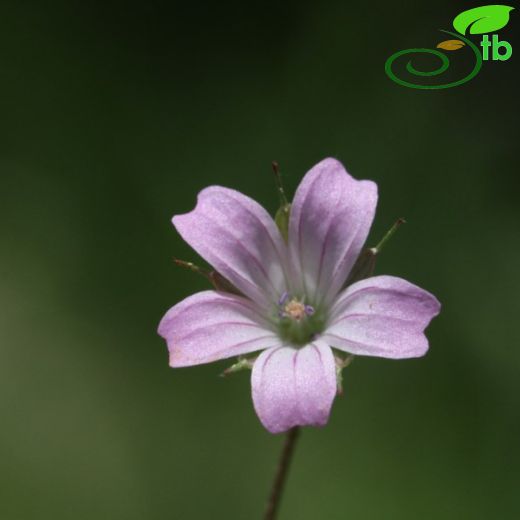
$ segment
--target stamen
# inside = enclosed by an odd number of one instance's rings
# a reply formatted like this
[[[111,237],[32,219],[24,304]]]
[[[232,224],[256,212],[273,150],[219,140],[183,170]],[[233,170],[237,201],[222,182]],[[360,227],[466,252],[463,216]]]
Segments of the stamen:
[[[281,296],[278,302],[278,305],[281,306],[285,305],[289,297],[289,296],[288,292],[285,291]]]
[[[288,316],[289,317],[297,321],[301,320],[306,314],[305,311],[305,307],[303,303],[295,299],[294,299],[285,305],[285,311]]]
[[[279,305],[276,310],[279,319],[278,324],[280,338],[292,345],[302,346],[307,344],[318,336],[324,329],[325,322],[322,310],[306,303],[305,296],[293,296],[292,294],[284,292],[279,300]]]
[[[305,305],[305,312],[307,316],[312,316],[315,312],[315,308],[309,305]]]
[[[296,321],[299,321],[305,317],[310,315],[315,311],[311,306],[307,306],[300,300],[296,298],[290,298],[288,294],[284,293],[280,299],[279,302],[281,309],[279,313],[280,317],[289,318]]]

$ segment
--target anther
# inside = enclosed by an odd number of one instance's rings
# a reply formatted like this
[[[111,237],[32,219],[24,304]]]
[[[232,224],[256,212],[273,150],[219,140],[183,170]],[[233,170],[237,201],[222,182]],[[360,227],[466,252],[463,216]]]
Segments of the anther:
[[[285,305],[289,297],[289,294],[285,291],[281,296],[278,302],[278,305],[281,306]]]

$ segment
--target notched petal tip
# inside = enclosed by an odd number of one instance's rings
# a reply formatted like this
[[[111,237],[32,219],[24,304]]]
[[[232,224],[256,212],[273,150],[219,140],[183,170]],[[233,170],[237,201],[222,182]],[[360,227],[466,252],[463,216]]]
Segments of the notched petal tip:
[[[376,183],[369,180],[358,180],[352,177],[338,160],[328,157],[310,169],[298,187],[293,202],[289,227],[289,243],[291,256],[301,278],[301,284],[312,301],[331,301],[340,289],[358,256],[365,241],[374,218],[378,195]]]
[[[312,169],[317,169],[322,171],[335,172],[342,172],[348,174],[346,169],[342,162],[338,159],[330,156],[323,159],[315,165]]]
[[[198,194],[196,207],[190,212],[172,217],[172,222],[183,239],[218,272],[243,294],[264,308],[270,304],[278,294],[279,287],[285,285],[287,256],[285,244],[271,216],[254,200],[234,190],[217,186],[210,186]]]
[[[420,357],[426,354],[429,346],[424,331],[431,321],[440,311],[440,302],[432,294],[405,280],[390,276],[376,276],[356,283],[345,290],[340,296],[333,309],[331,322],[324,334],[324,339],[337,348],[354,354],[399,359]]]

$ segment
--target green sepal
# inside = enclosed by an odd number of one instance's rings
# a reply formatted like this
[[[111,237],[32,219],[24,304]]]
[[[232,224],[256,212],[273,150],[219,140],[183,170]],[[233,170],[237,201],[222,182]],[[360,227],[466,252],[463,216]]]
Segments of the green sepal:
[[[243,296],[241,292],[232,284],[218,272],[213,270],[208,273],[208,278],[216,290],[224,292],[238,295]]]
[[[370,248],[365,250],[360,254],[353,267],[343,288],[345,288],[356,282],[372,276],[374,272],[376,263],[376,258],[379,251],[375,248]]]
[[[376,263],[376,259],[384,246],[392,237],[399,227],[406,222],[404,218],[399,218],[387,232],[376,246],[365,250],[360,254],[353,267],[342,289],[344,289],[354,283],[372,276],[374,272]]]
[[[275,222],[282,236],[287,243],[288,240],[288,231],[290,214],[291,208],[291,204],[287,203],[280,206],[275,215]]]
[[[341,357],[337,352],[334,356],[336,369],[337,391],[337,395],[343,395],[343,369],[350,365],[354,359],[355,356],[352,354],[348,354],[345,358]]]
[[[256,358],[248,358],[240,356],[237,361],[237,362],[232,365],[223,371],[220,375],[221,377],[225,377],[231,374],[248,369],[252,369],[255,359]]]
[[[174,258],[175,264],[200,275],[207,279],[217,291],[220,291],[243,296],[242,293],[226,279],[216,271],[203,268],[193,263]]]

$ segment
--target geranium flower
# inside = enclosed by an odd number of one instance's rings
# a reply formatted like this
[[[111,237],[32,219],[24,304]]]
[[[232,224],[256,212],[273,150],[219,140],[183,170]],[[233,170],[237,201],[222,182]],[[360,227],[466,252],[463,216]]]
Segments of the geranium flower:
[[[371,181],[353,179],[336,159],[328,158],[314,166],[306,175],[297,189],[290,211],[287,243],[268,212],[252,199],[232,189],[212,186],[200,191],[194,211],[173,217],[173,224],[185,241],[239,291],[240,295],[214,290],[203,291],[188,297],[169,310],[159,325],[159,333],[168,343],[170,367],[191,366],[261,351],[252,367],[252,394],[255,410],[263,425],[272,433],[283,432],[295,426],[309,425],[320,426],[327,422],[337,390],[337,364],[332,348],[352,354],[398,359],[423,356],[429,348],[424,329],[441,308],[433,295],[405,280],[391,276],[375,276],[356,282],[345,288],[344,284],[365,242],[374,217],[377,200],[377,185]]]

